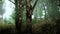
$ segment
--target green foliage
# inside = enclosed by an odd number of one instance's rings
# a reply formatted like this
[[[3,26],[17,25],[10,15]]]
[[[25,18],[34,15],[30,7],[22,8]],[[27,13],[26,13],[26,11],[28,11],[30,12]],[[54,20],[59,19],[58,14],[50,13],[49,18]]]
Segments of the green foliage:
[[[3,0],[0,0],[1,1]]]
[[[55,17],[56,17],[60,16],[60,11],[59,13],[58,8],[55,1],[58,1],[56,0],[39,0],[33,12],[34,18],[33,20],[32,18],[32,30],[35,34],[36,33],[49,34],[55,34],[56,32],[55,28],[57,28],[55,26],[56,22],[54,21]],[[26,4],[25,0],[23,1],[24,3],[23,4],[22,17],[22,29],[23,31],[26,27]],[[16,14],[16,12],[14,10],[13,13],[11,16],[9,20],[5,20],[7,24],[8,21],[9,24],[14,23],[15,23],[16,16],[15,18]],[[39,18],[37,17],[42,17],[43,15],[43,10],[48,13],[44,13],[46,14],[44,16],[49,18]],[[31,4],[33,5],[35,1],[36,0],[31,0]],[[47,6],[47,9],[44,9],[45,6]],[[2,4],[0,5],[1,6],[2,6]],[[45,4],[44,6],[42,5]],[[13,9],[15,9],[14,7]],[[1,8],[3,7],[0,7]],[[0,13],[1,13],[1,12],[0,11]],[[48,16],[45,16],[46,15]],[[3,27],[3,26],[2,25],[2,27]]]
[[[34,34],[41,34],[39,33],[44,34],[56,34],[56,28],[55,21],[50,20],[52,21],[48,20],[40,20],[32,26],[32,30]],[[49,22],[46,22],[47,21]]]
[[[3,2],[1,0],[0,3],[0,14],[1,16],[4,12],[3,6]]]

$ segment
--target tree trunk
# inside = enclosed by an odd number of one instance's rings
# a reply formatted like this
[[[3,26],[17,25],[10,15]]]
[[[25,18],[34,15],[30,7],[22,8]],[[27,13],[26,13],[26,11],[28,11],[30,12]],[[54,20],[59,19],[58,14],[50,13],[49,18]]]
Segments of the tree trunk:
[[[27,34],[29,33],[30,34],[32,33],[32,23],[31,12],[30,7],[31,9],[30,0],[26,0],[26,17],[27,27],[26,31],[27,29],[26,33],[27,31]]]
[[[34,9],[36,5],[38,0],[36,0],[32,8],[32,5],[30,3],[31,0],[26,0],[26,17],[27,27],[26,31],[27,29],[26,33],[27,31],[27,34],[32,34],[32,14]]]
[[[60,19],[57,19],[56,22],[57,31],[56,34],[60,34]]]
[[[56,24],[57,30],[56,34],[60,34],[60,16],[58,16],[56,20]],[[59,2],[58,3],[58,7],[60,7],[60,0],[58,0]],[[59,8],[59,10],[60,10],[60,9]]]
[[[16,16],[16,20],[15,18],[16,22],[16,28],[19,34],[20,32],[21,34],[21,29],[22,17],[22,0],[15,0],[15,4]]]

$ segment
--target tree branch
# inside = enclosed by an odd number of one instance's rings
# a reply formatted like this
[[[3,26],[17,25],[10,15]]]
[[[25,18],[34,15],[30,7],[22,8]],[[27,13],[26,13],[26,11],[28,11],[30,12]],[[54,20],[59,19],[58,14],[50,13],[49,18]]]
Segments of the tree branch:
[[[35,7],[38,1],[39,0],[36,0],[32,8],[34,10]]]
[[[12,2],[14,5],[15,3],[10,0],[8,1]]]

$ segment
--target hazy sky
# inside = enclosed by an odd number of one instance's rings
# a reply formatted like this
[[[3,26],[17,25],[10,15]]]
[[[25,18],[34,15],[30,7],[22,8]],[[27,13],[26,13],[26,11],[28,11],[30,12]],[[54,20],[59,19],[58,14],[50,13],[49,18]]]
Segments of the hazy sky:
[[[3,7],[5,10],[5,14],[4,12],[3,18],[9,19],[11,16],[9,16],[13,14],[12,13],[14,9],[13,10],[14,4],[7,0],[5,0],[4,5],[3,3]]]
[[[10,14],[11,16],[14,9],[12,8],[15,7],[14,4],[7,0],[3,0],[5,1],[3,5],[4,10],[5,8],[5,14],[4,12],[3,18],[6,19],[4,18],[9,19],[11,17]],[[41,18],[44,18],[45,12],[46,11],[41,11],[43,12],[43,16]],[[32,15],[32,19],[34,19],[34,15]],[[37,17],[40,18],[39,16]],[[45,6],[45,8],[46,8],[46,7]]]

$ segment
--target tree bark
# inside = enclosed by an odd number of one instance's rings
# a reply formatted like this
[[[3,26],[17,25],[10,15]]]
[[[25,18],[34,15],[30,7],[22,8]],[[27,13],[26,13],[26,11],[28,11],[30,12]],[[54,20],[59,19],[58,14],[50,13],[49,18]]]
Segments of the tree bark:
[[[32,34],[32,14],[34,9],[36,5],[38,0],[36,0],[34,6],[33,4],[33,8],[31,4],[30,5],[30,0],[26,0],[26,16],[27,28],[26,30],[28,31],[26,31],[27,33],[28,34]]]
[[[27,26],[27,27],[26,31],[27,29],[26,33],[29,34],[27,33],[32,33],[32,21],[31,16],[30,12],[31,14],[30,6],[31,8],[30,1],[31,0],[26,0],[26,20],[27,24],[26,22]]]
[[[60,16],[57,16],[56,23],[56,27],[57,31],[56,34],[60,34]],[[60,1],[60,0],[56,0],[59,1],[58,3],[58,7],[60,7]],[[59,8],[59,10],[60,10],[60,9]]]
[[[56,24],[57,30],[56,34],[60,34],[60,19],[56,19]]]
[[[21,29],[22,17],[22,0],[15,0],[15,4],[16,16],[16,28],[19,34],[20,32],[21,34]]]

